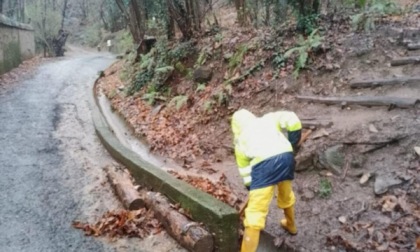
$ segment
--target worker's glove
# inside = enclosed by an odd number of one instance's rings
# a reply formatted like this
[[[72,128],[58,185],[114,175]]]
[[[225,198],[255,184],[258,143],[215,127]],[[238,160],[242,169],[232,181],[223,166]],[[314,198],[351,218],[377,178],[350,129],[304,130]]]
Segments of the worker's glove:
[[[301,139],[301,134],[302,134],[301,130],[297,130],[295,131],[288,131],[288,139],[289,141],[292,145],[294,149],[297,148]]]

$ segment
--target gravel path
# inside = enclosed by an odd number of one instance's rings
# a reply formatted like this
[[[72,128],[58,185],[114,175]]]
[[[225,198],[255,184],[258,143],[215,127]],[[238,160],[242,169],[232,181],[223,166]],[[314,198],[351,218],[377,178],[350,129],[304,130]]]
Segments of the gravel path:
[[[72,220],[93,221],[105,211],[122,208],[106,182],[102,168],[113,161],[102,147],[94,133],[89,106],[92,85],[98,71],[104,69],[115,60],[111,54],[102,54],[79,51],[77,54],[45,63],[29,78],[6,88],[0,92],[0,247],[2,252],[32,251],[183,251],[165,232],[143,240],[135,239],[122,239],[112,242],[104,238],[93,238],[85,237],[82,232],[71,227]]]

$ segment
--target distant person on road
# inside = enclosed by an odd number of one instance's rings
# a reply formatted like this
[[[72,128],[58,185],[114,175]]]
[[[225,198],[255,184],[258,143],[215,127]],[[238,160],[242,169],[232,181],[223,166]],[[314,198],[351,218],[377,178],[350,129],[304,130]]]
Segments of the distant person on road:
[[[241,109],[233,114],[231,125],[234,137],[235,156],[239,168],[239,172],[243,179],[245,186],[250,190],[248,204],[245,210],[245,217],[244,222],[245,230],[242,243],[241,252],[252,252],[256,251],[259,242],[260,230],[264,229],[267,215],[269,210],[269,206],[273,197],[276,184],[277,186],[277,204],[279,208],[284,209],[285,219],[281,220],[280,225],[293,236],[298,232],[295,223],[294,212],[295,196],[292,189],[292,181],[294,178],[294,171],[295,163],[293,150],[297,147],[301,137],[301,122],[295,113],[287,111],[280,111],[266,114],[261,117],[257,117],[247,110]],[[287,131],[287,138],[281,131]]]
[[[112,46],[112,42],[110,39],[108,40],[107,41],[108,52],[111,52]]]

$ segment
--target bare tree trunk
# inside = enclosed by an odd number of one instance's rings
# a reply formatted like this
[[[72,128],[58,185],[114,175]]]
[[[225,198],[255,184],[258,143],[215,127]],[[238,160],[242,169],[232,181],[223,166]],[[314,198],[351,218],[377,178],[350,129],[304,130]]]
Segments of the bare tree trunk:
[[[237,12],[237,19],[240,26],[244,26],[245,24],[246,17],[245,12],[246,14],[245,5],[245,0],[235,0],[235,5]]]
[[[146,26],[145,28],[144,7],[143,0],[130,0],[129,3],[128,10],[127,8],[122,0],[115,0],[117,5],[123,14],[127,22],[134,41],[140,45],[141,45],[144,37]]]
[[[61,30],[64,30],[64,23],[65,19],[68,6],[68,0],[64,0],[64,3],[62,11],[62,17],[61,26]]]
[[[109,25],[106,20],[104,14],[104,10],[105,0],[103,0],[100,6],[100,16],[101,20],[103,23],[105,29],[108,30],[110,26]]]
[[[80,8],[82,11],[82,20],[86,20],[88,16],[89,10],[89,5],[87,1],[85,0],[79,0],[81,1],[80,4]]]
[[[267,27],[270,23],[270,17],[271,19],[270,12],[270,8],[272,3],[271,0],[265,0],[265,20],[264,22]]]
[[[167,27],[167,36],[170,41],[175,35],[175,21],[172,15],[168,14],[170,13],[169,8],[168,6],[168,11],[167,15],[168,20]]]
[[[124,3],[123,4],[123,0],[115,0],[115,2],[122,13],[123,17],[125,21],[126,25],[128,25],[128,26],[130,30],[130,32],[133,36],[133,33],[132,28],[128,11]]]
[[[200,24],[201,20],[200,15],[199,5],[198,1],[194,0],[186,0],[186,6],[188,15],[187,19],[188,23],[188,27],[189,27],[195,31],[200,31]]]
[[[115,0],[115,2],[122,13],[127,20],[128,20],[128,13],[126,8],[123,2],[121,1],[123,0]]]
[[[193,35],[191,27],[189,24],[188,17],[188,13],[184,8],[184,7],[180,2],[179,4],[179,0],[167,0],[167,3],[169,11],[169,15],[170,15],[172,19],[176,21],[182,33],[185,40],[187,40],[191,39]]]
[[[43,13],[41,14],[42,16],[42,30],[44,38],[47,38],[46,29],[46,16],[47,8],[47,4],[46,0],[44,0],[43,3]],[[44,47],[43,45],[44,53],[44,57],[48,56],[47,55],[47,49],[48,45],[47,42],[44,42]]]
[[[185,1],[186,7],[187,16],[186,18],[187,26],[191,28],[193,23],[194,18],[193,13],[193,5],[192,7],[193,3],[192,4],[193,0],[187,0]]]
[[[137,43],[141,44],[144,38],[145,30],[145,24],[146,22],[144,18],[144,6],[142,0],[130,0],[130,5],[131,21],[134,26],[133,29],[135,30],[135,34],[136,34],[134,38]]]
[[[194,23],[194,28],[197,32],[201,30],[202,12],[201,14],[200,5],[200,1],[193,1],[193,9]]]
[[[299,7],[298,7],[300,15],[305,16],[312,14],[315,14],[319,12],[320,2],[320,0],[298,0],[298,3]]]
[[[259,7],[260,9],[259,4],[259,0],[255,0],[254,3],[254,21],[253,19],[254,27],[257,28],[258,26],[259,21],[258,23],[258,21]]]

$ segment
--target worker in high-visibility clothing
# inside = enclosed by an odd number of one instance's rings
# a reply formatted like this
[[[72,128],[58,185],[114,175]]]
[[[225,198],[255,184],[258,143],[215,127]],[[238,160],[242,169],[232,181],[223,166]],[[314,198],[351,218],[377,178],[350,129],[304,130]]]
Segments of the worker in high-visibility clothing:
[[[295,113],[287,111],[280,111],[266,114],[261,117],[257,117],[253,114],[245,109],[241,109],[233,114],[231,124],[234,137],[235,155],[240,174],[244,181],[245,186],[250,190],[248,204],[245,210],[245,218],[244,222],[245,230],[241,250],[243,252],[256,251],[259,240],[260,230],[264,229],[267,215],[269,210],[269,206],[274,194],[275,187],[277,184],[277,204],[279,208],[284,209],[285,218],[280,221],[280,225],[291,234],[295,235],[298,231],[295,225],[294,212],[295,196],[292,189],[292,181],[294,178],[294,169],[295,163],[294,159],[293,148],[297,148],[298,143],[301,137],[301,122]],[[287,130],[287,138],[282,132]]]

